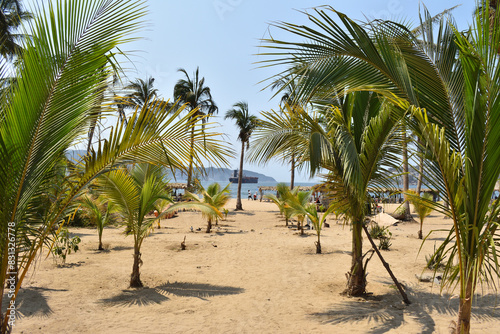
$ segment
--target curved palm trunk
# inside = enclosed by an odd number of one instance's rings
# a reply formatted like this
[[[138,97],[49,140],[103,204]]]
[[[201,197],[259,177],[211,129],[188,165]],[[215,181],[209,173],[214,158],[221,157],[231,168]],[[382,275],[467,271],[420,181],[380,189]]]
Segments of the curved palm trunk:
[[[291,175],[290,188],[292,191],[294,187],[295,169],[295,153],[292,153],[291,164]]]
[[[242,182],[243,172],[243,165],[244,155],[245,143],[246,142],[242,141],[242,147],[241,151],[240,164],[238,176],[238,182],[237,197],[236,210],[243,210],[242,206],[241,195]]]
[[[363,265],[362,242],[362,220],[357,221],[353,221],[352,234],[352,255],[351,270],[348,275],[348,281],[347,294],[351,296],[360,296],[365,294],[366,284],[366,280],[365,269]]]
[[[468,280],[465,295],[465,297],[461,296],[460,301],[458,315],[458,320],[456,329],[454,333],[461,334],[466,334],[470,333],[470,322],[472,306],[472,299],[474,291],[473,292],[473,287],[472,276]]]
[[[133,270],[131,275],[130,286],[132,288],[136,288],[143,287],[143,285],[140,279],[140,272],[139,268],[142,263],[140,250],[135,247],[134,253],[134,257]]]
[[[419,170],[417,184],[416,190],[417,194],[417,195],[421,196],[420,195],[422,184],[424,168],[424,160],[423,151],[422,154],[419,159]],[[419,138],[419,145],[421,145],[421,141]]]

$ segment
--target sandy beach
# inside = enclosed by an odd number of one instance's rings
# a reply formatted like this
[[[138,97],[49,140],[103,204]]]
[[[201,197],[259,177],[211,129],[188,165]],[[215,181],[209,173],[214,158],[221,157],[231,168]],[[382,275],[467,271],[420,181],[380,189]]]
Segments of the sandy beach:
[[[331,228],[323,228],[322,239],[323,254],[315,254],[316,232],[308,231],[301,237],[296,230],[286,228],[274,203],[243,200],[244,212],[234,212],[235,198],[226,206],[230,211],[226,221],[219,222],[211,234],[204,233],[205,221],[196,212],[182,212],[175,218],[161,221],[162,229],[157,229],[143,242],[141,278],[146,288],[128,289],[132,267],[133,239],[123,234],[123,228],[111,227],[105,229],[103,236],[106,251],[97,252],[98,238],[95,229],[70,229],[82,239],[80,252],[69,255],[65,267],[56,267],[51,257],[41,256],[32,275],[26,279],[18,298],[20,317],[16,323],[14,333],[405,333],[447,333],[458,309],[458,294],[440,293],[439,284],[419,281],[416,276],[425,273],[425,258],[447,233],[441,232],[431,235],[418,255],[421,242],[417,237],[418,223],[403,223],[390,227],[393,236],[391,249],[382,253],[397,277],[405,287],[412,304],[407,306],[403,303],[388,274],[377,257],[373,257],[368,266],[368,289],[373,295],[369,299],[349,298],[341,295],[346,285],[346,274],[350,266],[351,235],[349,228],[336,221],[333,215],[327,220]],[[479,291],[473,312],[472,333],[500,332],[499,301],[493,292],[485,288]],[[433,212],[424,225],[424,236],[431,230],[449,228],[452,222]],[[180,244],[186,236],[187,250],[181,251]],[[396,205],[385,205],[385,211],[390,212]],[[366,237],[364,243],[365,251],[370,248]]]

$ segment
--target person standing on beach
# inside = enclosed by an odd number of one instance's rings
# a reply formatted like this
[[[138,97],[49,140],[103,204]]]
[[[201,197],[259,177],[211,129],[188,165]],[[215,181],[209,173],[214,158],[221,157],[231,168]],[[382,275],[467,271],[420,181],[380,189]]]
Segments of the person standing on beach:
[[[251,191],[249,189],[248,192],[248,200],[252,199]]]

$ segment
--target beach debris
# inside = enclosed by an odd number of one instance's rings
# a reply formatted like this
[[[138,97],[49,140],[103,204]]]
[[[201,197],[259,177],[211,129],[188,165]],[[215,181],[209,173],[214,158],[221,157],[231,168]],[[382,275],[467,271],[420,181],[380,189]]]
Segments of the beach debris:
[[[329,228],[330,228],[330,224],[326,222],[324,222],[324,227]]]
[[[438,274],[439,275],[427,274],[423,274],[419,276],[420,275],[415,274],[415,277],[421,282],[432,282],[437,284],[441,284],[440,283],[442,279],[442,275]]]
[[[201,228],[197,228],[196,231],[201,231]]]
[[[193,226],[191,226],[190,229],[191,232],[194,232]]]
[[[217,245],[216,244],[212,244],[213,247],[217,247]]]

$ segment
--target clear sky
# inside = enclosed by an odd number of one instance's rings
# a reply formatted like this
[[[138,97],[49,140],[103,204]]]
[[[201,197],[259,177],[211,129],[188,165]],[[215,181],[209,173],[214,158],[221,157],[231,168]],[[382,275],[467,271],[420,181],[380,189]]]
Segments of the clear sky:
[[[148,0],[149,13],[146,18],[148,22],[147,28],[140,34],[144,38],[126,46],[124,50],[135,50],[133,58],[134,65],[127,73],[129,80],[151,76],[155,77],[155,85],[163,99],[172,98],[174,85],[183,75],[177,69],[184,68],[191,74],[199,65],[200,75],[206,78],[205,84],[211,88],[213,98],[219,108],[219,113],[211,120],[221,123],[221,132],[227,133],[227,142],[235,146],[236,158],[232,160],[230,168],[238,168],[240,145],[236,140],[238,132],[232,121],[223,121],[223,115],[235,103],[241,100],[248,101],[251,114],[258,115],[262,110],[278,109],[279,98],[272,99],[272,92],[262,89],[266,86],[261,81],[277,73],[277,68],[261,68],[255,63],[264,58],[257,56],[260,51],[260,39],[268,37],[270,33],[275,37],[286,39],[294,38],[268,25],[273,22],[282,21],[300,24],[308,24],[306,16],[298,11],[327,4],[355,19],[362,20],[375,18],[401,20],[418,25],[419,0],[364,0],[360,1],[280,0]],[[289,181],[289,167],[278,162],[272,162],[265,166],[257,166],[246,163],[244,168],[274,177],[277,181]],[[475,2],[470,0],[452,12],[460,30],[465,29],[471,21]],[[461,3],[453,0],[435,0],[425,3],[433,16],[434,15]],[[308,181],[308,176],[304,173],[297,175],[297,181]],[[37,0],[27,0],[28,3]]]

